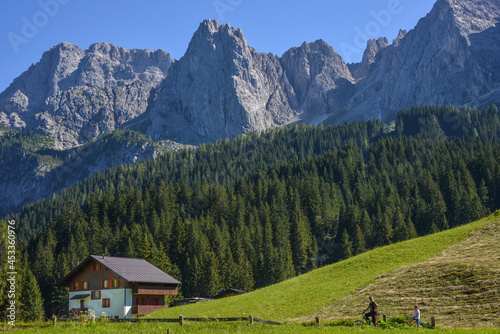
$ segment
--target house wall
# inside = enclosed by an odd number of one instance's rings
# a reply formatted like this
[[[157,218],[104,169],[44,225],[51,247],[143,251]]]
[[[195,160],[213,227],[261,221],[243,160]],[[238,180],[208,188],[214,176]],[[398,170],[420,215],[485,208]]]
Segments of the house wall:
[[[113,317],[117,316],[120,318],[132,318],[132,290],[123,288],[115,288],[113,289],[100,289],[101,293],[101,299],[92,300],[90,296],[84,299],[84,307],[95,312],[97,318],[101,316],[103,312],[108,316]],[[80,300],[71,300],[72,297],[79,294],[82,294],[82,291],[70,291],[69,296],[69,309],[76,308],[80,308]],[[102,298],[110,298],[110,308],[102,308]]]

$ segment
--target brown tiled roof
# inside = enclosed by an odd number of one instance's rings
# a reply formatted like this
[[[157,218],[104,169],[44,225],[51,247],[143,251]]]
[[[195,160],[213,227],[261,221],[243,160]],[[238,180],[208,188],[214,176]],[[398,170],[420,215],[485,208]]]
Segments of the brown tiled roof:
[[[115,257],[91,255],[83,261],[77,266],[56,285],[59,286],[63,286],[68,283],[72,276],[91,263],[95,261],[125,280],[129,282],[145,283],[168,284],[180,284],[182,283],[164,272],[147,261],[142,259]]]
[[[92,255],[90,257],[127,281],[131,282],[150,283],[180,284],[180,282],[156,267],[147,261],[143,259],[98,256]]]

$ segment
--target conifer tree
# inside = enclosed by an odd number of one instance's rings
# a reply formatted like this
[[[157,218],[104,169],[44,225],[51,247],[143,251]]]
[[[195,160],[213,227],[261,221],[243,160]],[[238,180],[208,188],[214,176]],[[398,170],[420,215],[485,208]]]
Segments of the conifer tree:
[[[35,277],[30,269],[26,268],[23,273],[23,278],[21,282],[21,297],[20,297],[23,307],[23,312],[25,320],[30,321],[37,321],[41,320],[45,313],[44,308],[44,303],[40,289]]]
[[[341,234],[340,241],[339,253],[338,254],[339,260],[342,260],[347,259],[351,257],[353,253],[352,247],[352,243],[346,229],[344,229]]]

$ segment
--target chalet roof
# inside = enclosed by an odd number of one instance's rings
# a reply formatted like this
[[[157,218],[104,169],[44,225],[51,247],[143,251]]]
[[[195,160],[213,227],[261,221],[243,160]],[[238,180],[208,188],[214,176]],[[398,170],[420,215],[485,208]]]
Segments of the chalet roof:
[[[70,282],[71,278],[93,262],[97,262],[112,272],[126,281],[130,282],[164,284],[180,284],[182,283],[164,272],[147,261],[142,259],[115,257],[91,255],[83,261],[77,266],[56,285],[59,286],[64,286]]]

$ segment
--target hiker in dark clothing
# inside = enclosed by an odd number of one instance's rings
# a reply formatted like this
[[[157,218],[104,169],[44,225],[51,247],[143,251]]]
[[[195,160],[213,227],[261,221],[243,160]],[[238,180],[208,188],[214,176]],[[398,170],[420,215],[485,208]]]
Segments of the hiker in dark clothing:
[[[373,324],[376,325],[377,311],[378,305],[374,300],[373,296],[370,296],[369,298],[370,302],[369,306],[361,313],[364,314],[365,318],[369,319],[371,317]],[[370,312],[366,313],[365,312],[367,311],[370,310]]]

